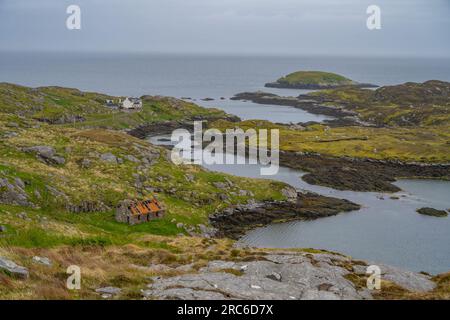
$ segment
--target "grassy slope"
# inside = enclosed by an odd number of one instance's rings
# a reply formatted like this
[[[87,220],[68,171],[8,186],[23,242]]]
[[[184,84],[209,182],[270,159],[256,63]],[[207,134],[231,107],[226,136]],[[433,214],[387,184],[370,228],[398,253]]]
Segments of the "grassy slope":
[[[170,220],[175,219],[188,225],[207,224],[207,216],[216,209],[225,205],[219,198],[219,194],[225,193],[229,195],[232,203],[245,202],[251,197],[236,195],[240,189],[252,191],[257,199],[282,198],[279,190],[284,186],[280,183],[228,177],[235,185],[229,191],[217,189],[211,183],[224,181],[226,175],[205,171],[195,166],[175,166],[165,156],[166,150],[153,147],[147,143],[125,134],[98,129],[92,130],[81,130],[48,125],[43,125],[39,128],[21,128],[15,129],[19,136],[1,140],[0,155],[0,177],[13,181],[15,177],[19,177],[27,183],[26,190],[30,198],[41,208],[33,209],[0,205],[0,224],[8,224],[14,232],[10,237],[0,237],[0,244],[35,246],[42,246],[71,243],[84,238],[103,237],[105,242],[124,243],[133,239],[133,233],[149,233],[165,235],[175,235],[181,231]],[[132,227],[116,223],[113,217],[113,211],[102,214],[68,214],[65,209],[66,200],[51,195],[45,186],[50,186],[67,195],[70,203],[79,204],[85,201],[101,202],[113,208],[121,200],[129,198],[143,198],[134,185],[136,173],[146,178],[143,184],[163,190],[159,196],[167,208],[167,214],[163,219],[154,221],[148,224]],[[124,159],[129,155],[140,156],[136,150],[149,150],[162,153],[158,161],[147,170],[143,169],[136,163],[126,160],[121,164],[114,164],[101,161],[97,155],[109,152]],[[59,154],[66,158],[66,163],[61,166],[50,166],[37,160],[35,156],[20,151],[20,147],[42,145],[53,146]],[[38,224],[29,223],[17,218],[15,214],[22,211],[28,212],[31,217],[45,216],[55,223],[55,238],[50,231],[43,235]],[[59,232],[59,226],[70,225],[81,234],[74,239],[66,239],[65,232]],[[80,165],[81,159],[88,159],[92,162],[88,169],[83,169]],[[194,177],[194,182],[189,182],[186,178],[187,173]],[[35,195],[36,189],[42,195],[39,200]],[[1,128],[6,126],[0,120]]]
[[[53,87],[30,88],[6,83],[0,83],[0,112],[19,115],[29,118],[42,119],[53,121],[62,117],[81,116],[87,121],[70,124],[77,127],[98,127],[114,129],[122,129],[133,128],[145,123],[166,120],[176,120],[194,116],[222,117],[226,114],[221,110],[203,108],[191,103],[172,98],[143,96],[143,111],[136,113],[126,113],[105,107],[105,99],[118,99],[124,97],[114,97],[97,93],[82,92],[76,89]]]
[[[322,125],[314,125],[306,127],[304,131],[291,129],[286,126],[278,125],[265,121],[248,120],[239,123],[239,127],[245,130],[249,128],[276,128],[280,130],[280,148],[285,151],[306,152],[313,152],[338,157],[345,156],[350,157],[380,159],[399,160],[407,162],[416,162],[445,163],[450,161],[450,128],[446,126],[433,126],[425,128],[406,128],[402,127],[394,128],[350,127],[342,127],[332,128]],[[210,125],[218,129],[234,128],[237,124],[224,121],[216,121]]]
[[[450,161],[450,83],[439,81],[428,81],[424,83],[407,83],[402,85],[382,87],[376,90],[371,90],[347,87],[339,89],[323,90],[311,93],[310,95],[331,106],[354,111],[363,120],[378,125],[378,127],[367,127],[355,126],[330,128],[323,125],[311,125],[302,130],[291,129],[287,126],[278,125],[265,121],[245,121],[238,124],[243,128],[278,128],[281,134],[280,141],[281,150],[300,152],[312,152],[339,157],[345,156],[349,157],[396,160],[411,162],[446,163]],[[224,121],[217,121],[210,126],[221,129],[228,128],[234,128],[237,124]]]
[[[334,106],[341,105],[347,109],[356,112],[361,119],[378,125],[397,126],[450,126],[450,101],[449,96],[450,88],[450,84],[446,82],[436,81],[429,81],[422,84],[416,83],[407,83],[402,85],[382,87],[376,90],[369,90],[354,88],[349,88],[325,90],[311,93],[311,95],[330,101],[329,104]]]
[[[299,71],[290,74],[277,80],[278,83],[293,85],[305,84],[306,85],[349,85],[353,84],[353,81],[340,75],[332,73],[327,72],[315,71]]]
[[[0,256],[8,257],[20,264],[29,268],[32,277],[26,281],[16,280],[0,272],[0,299],[63,299],[100,298],[93,290],[101,286],[114,285],[125,289],[122,298],[140,298],[139,290],[145,285],[147,277],[155,275],[172,275],[181,272],[173,270],[164,271],[145,268],[151,263],[162,263],[177,266],[195,262],[194,268],[203,267],[210,259],[239,259],[254,255],[244,250],[234,250],[230,240],[213,240],[176,236],[186,232],[175,225],[179,222],[195,227],[199,224],[208,224],[208,215],[227,204],[218,198],[220,194],[228,194],[231,203],[246,203],[250,198],[263,199],[283,199],[281,192],[283,184],[266,180],[245,179],[207,171],[195,166],[176,166],[166,159],[166,150],[154,147],[143,141],[119,132],[100,129],[81,130],[67,127],[42,124],[38,127],[35,121],[0,113],[0,136],[14,131],[18,136],[0,139],[0,178],[12,181],[18,177],[26,183],[25,191],[36,207],[28,207],[0,204],[0,225],[7,227],[0,237]],[[114,219],[114,210],[101,213],[69,213],[65,207],[65,202],[100,201],[111,206],[126,198],[143,198],[133,184],[136,173],[145,176],[145,184],[162,189],[158,196],[167,209],[166,215],[161,219],[135,226],[117,223]],[[138,150],[149,150],[160,153],[159,160],[146,171],[135,163],[125,160],[124,164],[114,164],[101,161],[96,154],[110,152],[124,159],[127,154],[140,158]],[[22,152],[19,148],[34,145],[52,145],[66,160],[65,165],[51,166],[40,162],[33,155]],[[65,287],[66,275],[65,270],[69,264],[76,264],[82,267],[83,277],[83,287],[81,291],[68,291]],[[53,263],[52,267],[39,266],[30,259],[35,255],[49,257]],[[226,181],[231,180],[234,186],[228,190],[218,189],[212,183]],[[68,200],[52,195],[46,187],[50,186],[67,195]],[[87,170],[80,167],[80,159],[91,159],[91,165]],[[250,190],[255,197],[237,195],[239,190]],[[17,123],[20,127],[7,127],[11,121]],[[187,180],[187,174],[195,179],[191,182]],[[24,213],[28,215],[26,219],[20,216]],[[41,197],[35,196],[37,190]]]

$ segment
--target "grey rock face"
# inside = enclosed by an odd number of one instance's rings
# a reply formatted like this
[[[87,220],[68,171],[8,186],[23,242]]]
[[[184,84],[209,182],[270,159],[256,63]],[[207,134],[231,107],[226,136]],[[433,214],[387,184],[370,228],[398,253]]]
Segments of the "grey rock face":
[[[18,182],[12,183],[6,178],[0,178],[0,203],[7,204],[26,206],[30,205],[27,194],[21,186],[25,184],[20,180],[18,185]]]
[[[346,277],[350,272],[347,267],[353,262],[350,258],[332,254],[320,254],[279,252],[264,256],[266,260],[241,262],[223,261],[212,261],[206,267],[202,268],[195,274],[188,274],[166,278],[154,277],[152,282],[143,293],[143,297],[151,299],[223,299],[290,300],[294,299],[313,300],[372,299],[371,291],[355,287]],[[434,288],[434,284],[425,276],[419,274],[385,266],[380,266],[383,271],[384,279],[392,281],[409,290],[430,290]],[[234,269],[238,272],[229,272]]]
[[[297,197],[297,190],[296,192],[295,188],[289,187],[285,187],[287,188],[282,189],[282,195],[286,197],[289,201],[296,201]]]
[[[281,299],[319,299],[323,298],[332,299],[365,299],[364,295],[359,293],[352,283],[343,277],[349,272],[343,268],[332,265],[321,267],[315,266],[307,256],[298,254],[266,255],[267,261],[255,261],[240,263],[221,261],[213,261],[206,267],[201,269],[199,274],[183,275],[165,279],[160,279],[149,285],[147,290],[142,291],[145,297],[149,298],[170,299],[255,299],[259,300],[264,299],[276,300]],[[333,287],[326,291],[320,291],[318,287],[325,282],[333,283]],[[236,275],[222,270],[231,269],[241,271],[242,275]]]
[[[214,187],[215,187],[219,189],[224,189],[228,188],[228,184],[223,182],[215,182],[213,183]]]
[[[37,263],[47,266],[52,266],[52,263],[50,259],[46,257],[44,257],[34,256],[32,260]]]
[[[112,297],[120,294],[122,290],[119,288],[109,286],[111,287],[106,287],[95,289],[96,293],[98,293],[103,297],[101,298],[107,299],[112,298]]]
[[[118,163],[118,158],[114,155],[111,153],[106,153],[99,156],[102,161],[113,163]]]
[[[80,164],[81,168],[86,169],[87,169],[91,167],[91,160],[90,160],[86,158],[85,158],[81,160]]]
[[[19,178],[15,178],[14,181],[16,186],[20,187],[18,188],[24,189],[25,187],[25,183]]]
[[[378,265],[381,269],[382,273],[381,278],[395,283],[405,289],[410,291],[417,292],[426,292],[434,289],[437,285],[432,281],[431,281],[429,276],[405,270],[395,267],[384,265]]]
[[[8,259],[1,257],[0,258],[0,270],[5,272],[13,277],[21,279],[28,279],[29,275],[27,268],[25,268],[16,264],[16,263]]]
[[[28,147],[21,149],[25,152],[32,153],[36,154],[36,157],[43,162],[47,164],[54,165],[61,165],[65,163],[65,159],[62,157],[56,154],[56,152],[54,148],[49,146],[35,146],[31,147]]]
[[[126,160],[136,163],[140,163],[141,161],[139,159],[132,155],[126,155],[125,158]]]

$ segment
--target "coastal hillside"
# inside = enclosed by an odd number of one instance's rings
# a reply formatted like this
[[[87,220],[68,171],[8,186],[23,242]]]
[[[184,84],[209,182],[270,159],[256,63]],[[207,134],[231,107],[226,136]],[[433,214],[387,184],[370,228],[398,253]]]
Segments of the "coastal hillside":
[[[269,121],[249,120],[238,123],[241,128],[276,128],[280,130],[281,164],[308,172],[302,179],[308,182],[342,190],[399,192],[399,188],[392,184],[396,178],[415,177],[450,180],[450,111],[450,82],[433,80],[422,83],[409,83],[393,86],[387,86],[372,90],[348,87],[316,91],[296,97],[282,97],[275,94],[263,92],[246,92],[237,94],[232,100],[248,100],[259,104],[289,106],[307,111],[311,113],[328,115],[334,118],[320,123],[274,124]],[[234,127],[238,124],[220,120],[210,125],[222,129]]]
[[[433,80],[422,83],[407,83],[399,85],[381,87],[375,90],[368,90],[357,88],[345,88],[329,90],[323,90],[299,97],[302,100],[313,100],[321,104],[340,107],[350,112],[356,113],[361,120],[379,126],[403,126],[405,127],[439,125],[446,126],[450,125],[450,82]]]
[[[382,292],[369,292],[365,287],[367,262],[354,260],[341,254],[312,249],[274,250],[238,248],[233,240],[252,228],[270,223],[302,219],[317,219],[359,209],[359,205],[349,201],[298,191],[281,182],[238,177],[205,170],[198,166],[174,165],[169,158],[168,150],[128,134],[122,129],[132,129],[150,123],[152,128],[165,130],[167,126],[196,118],[218,120],[217,124],[231,124],[229,115],[217,110],[204,108],[172,98],[143,96],[143,109],[137,112],[108,110],[102,100],[115,97],[63,88],[47,88],[35,89],[3,84],[0,99],[0,260],[0,299],[146,299],[189,298],[195,299],[230,298],[281,299],[290,291],[298,292],[289,299],[364,299],[395,298],[402,299],[448,297],[448,275],[429,276],[386,266],[387,274]],[[144,201],[155,196],[164,209],[164,214],[156,219],[136,225],[118,222],[114,216],[123,201]],[[66,270],[69,265],[81,266],[83,278],[82,290],[72,291],[66,289]],[[290,275],[304,275],[301,284],[289,280]],[[201,281],[205,286],[191,287],[192,281]],[[254,123],[261,127],[276,126],[269,123]]]
[[[168,120],[178,120],[190,118],[225,118],[225,113],[219,110],[202,108],[195,104],[169,97],[155,96],[141,96],[143,106],[139,113],[127,113],[108,107],[106,101],[123,99],[126,97],[116,97],[98,93],[84,92],[76,89],[57,87],[46,87],[32,88],[6,83],[0,83],[0,113],[13,114],[19,116],[53,124],[66,124],[82,128],[93,127],[115,129],[131,129],[143,124]]]
[[[20,298],[59,299],[100,298],[102,294],[95,290],[104,286],[120,286],[123,291],[122,298],[142,297],[141,292],[148,277],[154,275],[171,275],[195,271],[214,259],[239,261],[245,259],[256,259],[264,253],[233,249],[233,242],[227,239],[215,240],[210,238],[220,234],[222,227],[230,228],[233,224],[240,230],[260,225],[263,220],[228,222],[226,226],[212,224],[210,217],[230,207],[238,208],[258,206],[265,203],[295,207],[297,192],[282,182],[241,178],[205,170],[197,166],[184,165],[178,166],[172,163],[167,150],[119,130],[103,129],[104,125],[121,128],[147,123],[146,106],[153,114],[152,123],[165,127],[169,118],[180,122],[195,118],[229,117],[223,113],[165,97],[143,97],[144,109],[133,113],[105,109],[101,102],[109,96],[92,93],[85,94],[73,89],[55,88],[35,89],[3,84],[4,91],[1,95],[0,125],[0,299]],[[115,216],[117,209],[123,201],[143,201],[156,196],[165,211],[162,217],[134,226],[116,221]],[[342,200],[306,194],[301,197],[311,202],[295,215],[285,219],[317,218],[357,209],[358,205]],[[65,289],[65,277],[60,276],[71,263],[97,271],[92,274],[84,273],[84,290],[71,292]],[[272,216],[263,217],[266,224],[284,218],[272,211]],[[80,120],[74,124],[48,119],[68,119],[71,115]],[[148,263],[165,265],[159,269],[148,268]],[[330,208],[330,203],[337,204],[336,208]]]
[[[369,84],[361,84],[338,74],[328,72],[316,71],[298,71],[280,78],[275,82],[265,84],[266,87],[282,88],[299,89],[321,89],[336,88],[341,87],[348,86],[361,87],[359,86],[369,87],[374,86]]]

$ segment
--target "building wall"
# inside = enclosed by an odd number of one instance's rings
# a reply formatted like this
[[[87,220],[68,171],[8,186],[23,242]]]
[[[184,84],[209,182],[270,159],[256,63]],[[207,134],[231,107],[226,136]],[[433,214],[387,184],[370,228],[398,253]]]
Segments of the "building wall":
[[[122,106],[122,107],[126,109],[130,109],[133,108],[133,103],[129,100],[127,99],[123,101]]]
[[[163,214],[164,213],[160,212],[156,215],[155,215],[151,213],[140,215],[129,215],[125,213],[118,211],[115,217],[117,222],[126,223],[132,225],[134,225],[148,222],[157,218],[160,218]]]

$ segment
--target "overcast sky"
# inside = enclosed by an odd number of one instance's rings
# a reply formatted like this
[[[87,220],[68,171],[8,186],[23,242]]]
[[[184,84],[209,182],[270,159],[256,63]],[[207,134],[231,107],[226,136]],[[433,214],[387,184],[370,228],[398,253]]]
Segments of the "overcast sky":
[[[249,54],[318,54],[391,55],[450,56],[450,0],[125,0],[0,0],[0,50],[17,50],[120,51],[185,52]],[[65,24],[67,16],[66,9],[69,4],[78,4],[82,11],[82,31],[68,31]],[[382,30],[370,31],[366,28],[366,9],[371,4],[380,5],[382,12]]]

